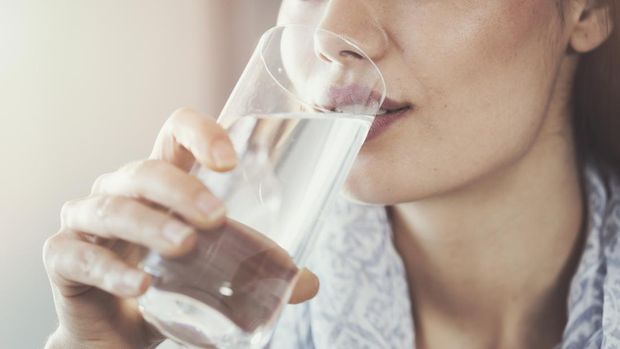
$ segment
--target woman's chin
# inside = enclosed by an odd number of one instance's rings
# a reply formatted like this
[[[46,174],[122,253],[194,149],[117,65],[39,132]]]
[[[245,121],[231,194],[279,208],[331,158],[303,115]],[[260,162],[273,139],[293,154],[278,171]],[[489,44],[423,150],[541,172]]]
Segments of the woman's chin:
[[[393,190],[394,182],[399,180],[391,175],[397,172],[391,160],[390,156],[386,156],[383,151],[375,149],[362,149],[355,161],[344,184],[342,192],[345,197],[350,200],[358,203],[371,204],[390,205],[395,203],[395,199],[398,199]]]
[[[341,195],[348,200],[358,204],[365,204],[384,205],[389,203],[389,199],[384,191],[370,183],[361,182],[350,176],[346,181],[341,192]]]
[[[400,203],[416,201],[434,195],[436,188],[437,190],[436,182],[430,181],[423,183],[419,181],[414,181],[410,178],[421,178],[409,171],[404,180],[393,175],[397,171],[389,171],[389,166],[386,164],[379,164],[376,166],[364,166],[372,163],[367,162],[363,163],[357,162],[350,172],[343,186],[342,195],[349,200],[359,203],[378,205],[395,205]]]
[[[342,197],[348,201],[352,202],[356,204],[372,204],[371,202],[365,201],[363,197],[352,191],[345,185],[341,192],[341,197]]]

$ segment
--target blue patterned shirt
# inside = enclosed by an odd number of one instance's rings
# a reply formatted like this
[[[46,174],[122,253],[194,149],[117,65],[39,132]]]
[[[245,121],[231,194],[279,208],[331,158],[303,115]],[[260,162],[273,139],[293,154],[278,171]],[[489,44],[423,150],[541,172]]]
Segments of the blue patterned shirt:
[[[385,207],[356,204],[339,198],[333,214],[327,219],[314,252],[307,264],[321,279],[321,290],[315,298],[303,304],[285,306],[269,347],[273,349],[336,349],[415,348],[415,336],[408,289],[403,263],[392,242],[392,234]],[[587,237],[578,267],[572,279],[567,302],[568,318],[562,341],[556,348],[567,349],[620,349],[620,248],[617,243],[620,230],[620,180],[590,163],[584,167],[584,183],[588,206]]]

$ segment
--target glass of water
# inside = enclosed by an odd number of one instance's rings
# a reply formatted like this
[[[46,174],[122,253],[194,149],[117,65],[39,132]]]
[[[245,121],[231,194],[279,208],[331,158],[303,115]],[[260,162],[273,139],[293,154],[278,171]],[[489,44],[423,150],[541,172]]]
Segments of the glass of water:
[[[227,129],[239,158],[239,165],[232,172],[216,173],[195,165],[192,173],[203,181],[212,192],[224,201],[227,207],[227,221],[222,227],[200,233],[196,248],[184,257],[168,259],[150,251],[141,264],[154,278],[152,286],[139,300],[140,309],[146,319],[168,337],[188,347],[209,348],[262,348],[268,343],[280,311],[289,298],[299,272],[297,265],[302,265],[318,235],[322,219],[341,188],[385,97],[385,82],[375,63],[351,39],[311,26],[290,25],[272,28],[264,34],[218,119],[218,123]]]

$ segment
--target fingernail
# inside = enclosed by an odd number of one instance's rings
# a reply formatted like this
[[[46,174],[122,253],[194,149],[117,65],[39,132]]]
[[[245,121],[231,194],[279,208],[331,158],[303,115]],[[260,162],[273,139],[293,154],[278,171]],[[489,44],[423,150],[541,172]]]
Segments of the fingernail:
[[[126,290],[135,291],[139,291],[144,281],[144,274],[138,271],[134,270],[129,270],[124,273],[122,279],[122,283]]]
[[[219,168],[226,168],[233,167],[236,163],[237,159],[236,154],[230,143],[223,139],[219,139],[212,142],[210,153],[213,161],[215,165]]]
[[[225,212],[225,208],[223,204],[219,200],[209,193],[203,192],[198,197],[197,202],[197,206],[202,213],[207,216],[208,220],[216,220],[220,218]]]
[[[171,220],[165,225],[162,231],[162,235],[165,240],[172,244],[176,246],[180,245],[193,233],[193,229],[187,225],[181,223],[175,220]]]

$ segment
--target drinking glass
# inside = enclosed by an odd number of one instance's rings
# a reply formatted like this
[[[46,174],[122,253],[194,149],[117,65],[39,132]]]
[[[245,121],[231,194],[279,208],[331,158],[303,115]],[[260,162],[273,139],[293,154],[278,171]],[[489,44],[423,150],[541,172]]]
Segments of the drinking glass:
[[[298,25],[273,27],[264,34],[217,121],[228,131],[239,159],[237,167],[231,172],[217,173],[196,165],[191,171],[227,206],[227,219],[223,226],[213,230],[200,232],[197,245],[187,256],[166,259],[151,250],[142,262],[142,267],[153,276],[153,284],[138,301],[143,317],[168,337],[188,347],[213,348],[262,348],[268,343],[280,311],[289,298],[299,273],[298,265],[302,265],[317,238],[324,217],[341,188],[385,97],[385,82],[375,63],[350,39],[320,28]]]

